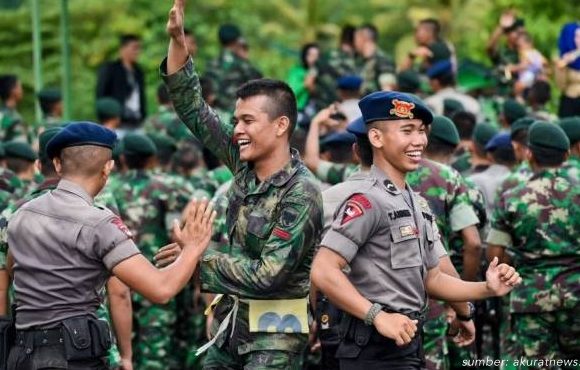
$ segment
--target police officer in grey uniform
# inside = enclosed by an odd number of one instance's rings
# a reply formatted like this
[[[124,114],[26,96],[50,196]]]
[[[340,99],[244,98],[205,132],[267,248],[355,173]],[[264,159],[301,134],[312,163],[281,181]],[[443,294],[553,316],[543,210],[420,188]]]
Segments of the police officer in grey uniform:
[[[336,355],[342,369],[378,368],[419,369],[423,363],[420,330],[426,308],[427,294],[449,301],[466,301],[506,294],[522,280],[512,267],[493,261],[486,274],[487,282],[466,282],[443,273],[438,269],[439,257],[445,254],[435,222],[427,203],[416,195],[405,182],[405,174],[417,168],[427,142],[426,127],[432,120],[432,114],[423,103],[410,95],[394,92],[377,92],[364,97],[359,104],[368,128],[368,136],[373,152],[373,164],[367,181],[350,195],[339,209],[314,261],[311,274],[312,281],[329,299],[345,312],[341,342]],[[348,276],[342,272],[348,264],[352,268]]]
[[[96,312],[101,300],[98,294],[112,273],[130,287],[153,302],[164,303],[177,293],[190,279],[197,263],[209,242],[212,220],[215,214],[205,201],[192,203],[186,212],[183,230],[176,221],[174,228],[177,243],[184,247],[181,257],[166,269],[158,270],[143,257],[132,240],[130,232],[120,219],[108,210],[93,206],[93,198],[102,190],[113,167],[112,148],[116,139],[115,133],[94,123],[81,122],[68,125],[52,138],[46,149],[61,179],[56,189],[27,203],[16,212],[8,225],[9,267],[13,271],[16,307],[16,339],[8,358],[8,370],[19,370],[56,368],[69,369],[107,369],[103,359],[110,345],[110,333],[106,322],[96,319]]]

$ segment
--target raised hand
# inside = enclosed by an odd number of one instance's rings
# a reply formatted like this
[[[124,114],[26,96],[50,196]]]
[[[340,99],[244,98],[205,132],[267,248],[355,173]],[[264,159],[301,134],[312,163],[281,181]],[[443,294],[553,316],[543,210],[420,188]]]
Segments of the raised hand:
[[[490,264],[486,272],[486,278],[487,288],[494,296],[502,296],[508,293],[516,286],[520,284],[522,280],[520,276],[513,267],[506,264],[499,264],[499,260],[496,256]]]
[[[416,334],[417,328],[417,320],[412,320],[403,314],[381,312],[376,317],[374,321],[374,325],[379,333],[383,336],[394,340],[399,347],[410,343]]]
[[[185,210],[184,225],[181,229],[178,222],[175,222],[173,230],[176,243],[182,248],[190,247],[206,249],[209,244],[212,233],[212,226],[216,216],[216,211],[213,210],[213,204],[204,199],[201,201],[192,200]]]
[[[174,4],[169,13],[168,20],[166,28],[167,32],[171,38],[177,41],[181,41],[184,36],[184,16],[185,0],[174,0]]]
[[[158,250],[154,257],[156,267],[160,268],[167,266],[172,263],[177,259],[181,252],[181,247],[176,243],[172,243],[163,247]]]

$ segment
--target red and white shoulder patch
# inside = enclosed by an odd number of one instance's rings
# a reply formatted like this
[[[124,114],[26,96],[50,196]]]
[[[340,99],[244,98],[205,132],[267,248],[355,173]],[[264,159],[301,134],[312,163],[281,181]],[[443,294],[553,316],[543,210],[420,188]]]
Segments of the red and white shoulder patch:
[[[130,238],[133,238],[134,235],[133,234],[129,229],[123,222],[119,217],[116,217],[111,220],[111,223],[114,225],[121,231]]]
[[[341,225],[343,225],[350,221],[359,217],[363,215],[365,209],[371,209],[372,207],[370,202],[364,195],[360,194],[356,194],[351,196],[347,202],[344,211],[341,222]]]

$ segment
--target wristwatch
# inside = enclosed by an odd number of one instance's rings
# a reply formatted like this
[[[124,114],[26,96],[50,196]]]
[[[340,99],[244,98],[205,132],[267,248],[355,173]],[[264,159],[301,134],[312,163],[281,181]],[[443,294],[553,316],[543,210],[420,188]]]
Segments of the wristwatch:
[[[468,308],[469,308],[469,312],[467,316],[461,315],[458,313],[456,313],[456,316],[458,320],[463,321],[465,322],[470,321],[474,318],[475,314],[475,307],[473,303],[471,302],[467,302]]]
[[[366,325],[371,326],[373,325],[374,320],[378,314],[382,311],[382,307],[379,303],[374,303],[370,308],[365,317],[364,322]]]

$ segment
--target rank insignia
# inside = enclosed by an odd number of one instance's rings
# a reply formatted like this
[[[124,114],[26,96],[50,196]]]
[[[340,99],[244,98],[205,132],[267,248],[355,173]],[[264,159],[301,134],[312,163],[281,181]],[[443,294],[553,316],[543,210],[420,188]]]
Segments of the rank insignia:
[[[413,119],[414,115],[411,110],[415,108],[415,104],[410,102],[405,101],[401,100],[396,99],[392,100],[392,102],[394,106],[395,107],[391,109],[389,113],[398,117],[403,118]]]
[[[416,230],[413,226],[409,225],[404,225],[406,226],[402,226],[398,229],[400,229],[401,237],[405,237],[418,234],[417,233]]]

